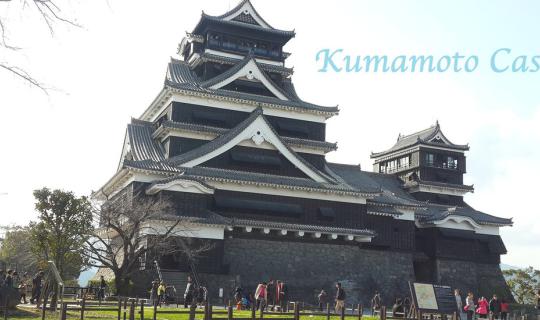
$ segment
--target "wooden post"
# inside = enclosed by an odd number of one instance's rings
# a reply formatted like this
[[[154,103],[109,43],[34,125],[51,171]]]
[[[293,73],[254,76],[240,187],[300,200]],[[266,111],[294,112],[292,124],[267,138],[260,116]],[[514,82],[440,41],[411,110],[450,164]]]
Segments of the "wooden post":
[[[294,318],[295,320],[299,320],[300,318],[300,306],[298,302],[295,302],[294,309]]]
[[[254,320],[256,319],[256,302],[252,302],[251,305],[251,319]]]
[[[143,320],[144,320],[144,309],[145,301],[146,300],[142,299],[140,301],[140,319]]]
[[[46,305],[48,301],[48,297],[46,294],[42,305],[42,320],[45,320],[46,306]],[[38,299],[38,304],[39,302],[40,297],[36,298]]]
[[[123,314],[123,320],[127,320],[127,303],[128,299],[126,298],[124,298]]]
[[[156,320],[157,316],[157,305],[155,302],[153,305],[153,320]]]
[[[380,319],[382,320],[386,320],[386,308],[385,306],[381,306],[380,311]]]
[[[122,306],[122,301],[120,296],[118,296],[118,303],[117,320],[121,320]]]
[[[133,299],[131,299],[131,302],[129,312],[129,320],[135,320],[135,305],[136,301]]]
[[[233,309],[231,305],[230,305],[231,303],[229,299],[229,306],[227,308],[227,312],[228,310],[227,316],[228,320],[232,320],[233,318]]]
[[[358,320],[361,320],[363,315],[363,308],[362,304],[358,304]]]
[[[346,307],[344,303],[342,307],[341,306],[340,315],[340,319],[343,320],[345,319],[345,311]]]
[[[330,320],[330,303],[327,303],[326,308],[327,313],[326,318],[328,320]]]
[[[63,304],[62,302],[61,313],[61,320],[66,320],[67,318],[67,310],[68,304],[69,303],[65,302]]]
[[[83,297],[81,301],[81,309],[80,320],[84,320],[84,315],[86,303],[86,300],[84,296]]]
[[[4,320],[7,320],[8,318],[8,304],[9,298],[8,300],[8,296],[6,293],[4,301],[3,305],[4,303],[3,312],[4,316]]]
[[[208,305],[208,309],[207,320],[212,320],[213,308],[213,306],[212,305]]]

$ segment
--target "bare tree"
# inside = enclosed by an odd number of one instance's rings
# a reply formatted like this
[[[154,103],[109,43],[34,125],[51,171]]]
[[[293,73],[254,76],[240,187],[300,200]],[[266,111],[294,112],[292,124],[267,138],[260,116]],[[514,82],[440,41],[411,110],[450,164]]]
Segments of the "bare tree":
[[[61,8],[52,0],[0,0],[0,6],[6,6],[10,3],[16,3],[20,5],[21,10],[32,9],[36,10],[52,35],[54,35],[54,26],[56,22],[62,23],[77,27],[80,27],[74,20],[64,17]],[[7,61],[0,60],[0,69],[11,73],[31,85],[40,89],[47,94],[49,89],[42,83],[36,79],[28,72],[22,68]],[[21,50],[21,48],[11,43],[8,36],[7,18],[0,16],[0,48],[11,51],[16,51]]]
[[[204,246],[194,250],[184,243],[179,235],[184,235],[191,230],[183,219],[176,215],[173,204],[168,199],[157,197],[133,196],[106,202],[95,214],[95,218],[99,225],[87,240],[83,252],[90,260],[90,266],[110,269],[115,275],[115,284],[118,294],[127,295],[129,288],[129,283],[133,276],[139,269],[141,262],[146,261],[147,253],[162,255],[183,252],[191,256],[208,249]]]

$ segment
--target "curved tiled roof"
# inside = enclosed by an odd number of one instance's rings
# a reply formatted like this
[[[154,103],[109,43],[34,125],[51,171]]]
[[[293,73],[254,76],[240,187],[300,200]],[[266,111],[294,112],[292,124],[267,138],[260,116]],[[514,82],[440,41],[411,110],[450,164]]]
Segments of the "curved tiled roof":
[[[267,174],[234,170],[197,166],[192,168],[182,167],[177,168],[188,176],[197,177],[202,179],[234,181],[241,183],[246,183],[277,185],[295,188],[295,187],[323,191],[331,191],[352,194],[371,194],[375,195],[376,193],[372,191],[363,191],[359,189],[353,188],[345,184],[321,183],[308,178],[304,178]]]
[[[263,103],[276,105],[280,105],[286,107],[320,111],[322,112],[335,114],[339,111],[337,107],[320,106],[299,100],[282,100],[278,98],[221,89],[212,89],[202,86],[200,79],[193,73],[186,62],[178,60],[172,59],[168,66],[166,79],[165,80],[165,85],[175,89],[186,90],[202,94],[211,95],[242,100],[246,100],[248,102]]]
[[[389,149],[384,151],[371,154],[371,158],[374,158],[385,155],[392,152],[404,149],[419,144],[450,148],[460,150],[469,150],[469,145],[459,145],[451,143],[444,135],[441,130],[438,121],[436,125],[412,134],[406,135],[399,135],[396,143]],[[439,143],[430,141],[438,135],[441,136],[449,143]]]
[[[337,227],[317,225],[311,225],[290,223],[273,221],[269,221],[245,219],[231,219],[231,224],[234,226],[238,226],[281,229],[291,231],[299,231],[316,232],[345,235],[369,236],[373,237],[377,235],[374,231],[367,229],[357,229]]]
[[[242,61],[242,59],[220,56],[222,55],[216,55],[209,53],[205,52],[200,55],[199,59],[203,61],[208,61],[227,64],[234,65]],[[272,65],[274,64],[269,64],[257,61],[258,64],[261,69],[268,72],[280,73],[286,76],[293,74],[293,69],[282,66]]]
[[[202,26],[208,21],[212,22],[216,22],[223,25],[233,26],[245,28],[253,30],[258,32],[277,35],[289,39],[295,36],[295,30],[282,30],[271,28],[265,28],[259,25],[253,24],[232,20],[223,20],[223,18],[209,15],[203,12],[199,21],[195,27],[192,32],[196,34],[200,33]]]
[[[274,134],[282,143],[292,155],[313,172],[327,181],[334,182],[334,179],[316,168],[293,150],[281,139],[279,135],[263,115],[263,110],[259,107],[254,110],[251,115],[235,127],[231,129],[226,133],[203,145],[197,148],[169,159],[165,161],[172,165],[177,166],[187,163],[217,149],[226,144],[241,133],[258,118],[261,117]]]
[[[414,197],[405,190],[404,184],[396,175],[376,173],[363,171],[358,166],[332,163],[328,163],[329,167],[352,187],[357,188],[368,186],[371,188],[378,188],[381,190],[380,194],[368,200],[368,211],[370,205],[396,206],[409,207],[415,209],[415,215],[421,223],[427,224],[443,220],[447,217],[452,215],[466,217],[470,218],[479,224],[494,225],[513,225],[512,219],[502,218],[487,214],[476,210],[466,204],[458,207],[454,206],[433,204],[416,200]]]
[[[184,130],[188,131],[197,132],[209,133],[219,135],[225,134],[229,129],[211,126],[183,122],[179,122],[168,120],[162,123],[162,127],[166,128]],[[337,149],[337,143],[299,138],[291,137],[281,136],[282,140],[288,144],[291,145],[303,147],[310,147],[323,149],[328,151],[332,151]]]
[[[200,83],[201,86],[207,88],[211,87],[233,76],[248,64],[248,63],[253,62],[267,82],[268,82],[285,97],[289,100],[293,100],[286,91],[281,88],[276,84],[275,84],[273,80],[269,78],[259,65],[251,54],[248,54],[244,59],[234,66],[226,71],[210,79]]]
[[[147,160],[160,161],[165,160],[164,149],[152,139],[153,128],[151,123],[138,120],[134,120],[131,124],[128,124],[127,131],[131,153],[134,161],[140,161]]]
[[[449,217],[454,216],[467,217],[479,224],[511,225],[513,224],[512,219],[502,218],[491,215],[478,211],[467,205],[462,207],[443,206],[432,204],[427,204],[427,210],[418,215],[421,215],[420,222],[429,224],[437,221],[441,221]]]

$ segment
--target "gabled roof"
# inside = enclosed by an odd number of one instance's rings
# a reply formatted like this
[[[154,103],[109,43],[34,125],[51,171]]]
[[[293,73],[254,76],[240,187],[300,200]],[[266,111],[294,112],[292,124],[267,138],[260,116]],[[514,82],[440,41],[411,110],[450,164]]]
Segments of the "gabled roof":
[[[224,128],[205,125],[167,120],[167,121],[162,122],[162,127],[170,130],[174,130],[194,132],[201,133],[218,135],[222,135],[226,133],[229,129]],[[321,149],[325,151],[333,151],[337,149],[337,143],[299,138],[283,136],[280,137],[290,146],[307,147]],[[158,128],[155,132],[159,132]]]
[[[202,87],[213,89],[219,89],[240,78],[244,78],[248,80],[257,80],[261,83],[280,100],[291,100],[287,92],[286,92],[276,84],[266,74],[260,67],[253,56],[249,54],[240,62],[231,68],[215,77],[201,83]]]
[[[426,205],[427,210],[417,214],[420,216],[419,222],[423,224],[434,224],[437,222],[453,217],[463,217],[472,219],[475,222],[481,225],[496,225],[503,226],[512,225],[513,223],[512,219],[502,218],[491,215],[478,211],[467,205],[460,207],[444,206],[432,204]]]
[[[187,93],[192,93],[193,95],[221,97],[225,99],[239,100],[256,105],[260,104],[276,106],[285,109],[294,109],[319,112],[331,115],[338,114],[338,106],[334,107],[322,106],[309,103],[295,98],[288,100],[282,100],[278,98],[227,90],[221,89],[213,89],[202,85],[201,81],[191,70],[188,64],[182,60],[171,59],[167,69],[165,83],[165,87],[169,88],[182,90]],[[285,88],[292,88],[288,84]],[[292,97],[291,92],[286,93]]]
[[[174,166],[193,167],[205,162],[219,155],[237,145],[244,140],[252,139],[257,145],[266,142],[272,145],[284,156],[306,175],[318,182],[333,182],[332,178],[317,169],[289,147],[274,130],[263,115],[263,108],[256,108],[249,117],[230,130],[228,132],[205,144],[200,147],[166,160],[167,163]]]
[[[232,20],[236,19],[242,15],[242,14],[249,15],[255,20],[256,24],[264,28],[275,29],[267,23],[258,13],[252,4],[250,0],[242,0],[239,4],[227,12],[221,15],[217,16],[212,16],[215,18],[225,20]],[[250,22],[245,22],[248,23]]]
[[[226,25],[239,26],[261,32],[275,34],[280,36],[284,36],[286,40],[287,40],[295,36],[294,30],[290,31],[275,29],[263,19],[255,9],[249,0],[242,0],[236,7],[221,15],[215,16],[209,15],[203,12],[199,21],[192,33],[199,33],[205,25],[210,22],[215,22]]]
[[[202,61],[203,62],[209,61],[224,64],[235,65],[242,61],[242,59],[235,58],[231,57],[227,57],[206,52],[204,52],[196,59],[190,62],[191,66],[195,65]],[[292,68],[265,63],[257,61],[258,66],[263,70],[267,72],[272,72],[281,74],[287,76],[292,75],[294,71]]]
[[[437,120],[436,125],[415,133],[407,135],[399,135],[396,143],[390,149],[380,152],[371,154],[371,158],[377,158],[381,156],[417,145],[424,145],[438,147],[442,147],[459,151],[464,151],[469,150],[469,145],[458,145],[451,142],[445,136],[441,130],[439,123]]]
[[[433,204],[416,200],[413,196],[406,191],[404,183],[395,175],[391,174],[385,174],[362,171],[359,166],[333,163],[328,163],[328,167],[337,174],[351,186],[358,189],[363,188],[379,189],[381,193],[368,201],[368,210],[375,212],[391,214],[395,211],[390,207],[407,207],[415,210],[415,215],[421,224],[431,224],[438,221],[441,221],[450,216],[458,216],[471,219],[480,225],[490,225],[503,226],[512,225],[512,219],[501,218],[490,215],[476,210],[466,204],[459,207],[454,206]]]

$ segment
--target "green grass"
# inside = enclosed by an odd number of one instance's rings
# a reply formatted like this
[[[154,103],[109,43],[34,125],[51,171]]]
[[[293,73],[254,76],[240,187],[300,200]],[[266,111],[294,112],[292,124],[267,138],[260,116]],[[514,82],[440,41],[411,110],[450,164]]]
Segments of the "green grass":
[[[9,313],[9,319],[28,320],[37,320],[41,319],[41,311],[34,308],[29,308],[23,307]],[[117,311],[87,311],[85,314],[85,319],[90,320],[113,320],[117,319]],[[173,314],[175,313],[161,314],[158,311],[157,320],[188,320],[188,314]],[[251,319],[251,311],[239,311],[233,310],[233,317]],[[59,320],[59,312],[52,312],[46,311],[46,320]],[[80,312],[76,311],[68,311],[67,318],[71,320],[80,319]],[[301,316],[301,320],[326,320],[325,316]],[[145,320],[153,320],[153,308],[145,308]],[[160,308],[159,310],[170,311],[179,310],[186,311],[189,309],[165,308]],[[213,317],[227,319],[227,314],[218,314]],[[267,319],[282,317],[282,316],[265,315],[264,318],[269,318]],[[379,318],[364,316],[363,319],[368,320],[375,320]],[[135,319],[139,320],[140,316],[138,313],[139,309],[136,309]],[[197,314],[195,319],[202,320],[203,316],[202,314]],[[339,316],[332,315],[330,320],[339,320]],[[349,317],[345,319],[353,320],[353,317]],[[127,319],[129,319],[129,315],[127,315]],[[257,318],[259,315],[257,312]]]

